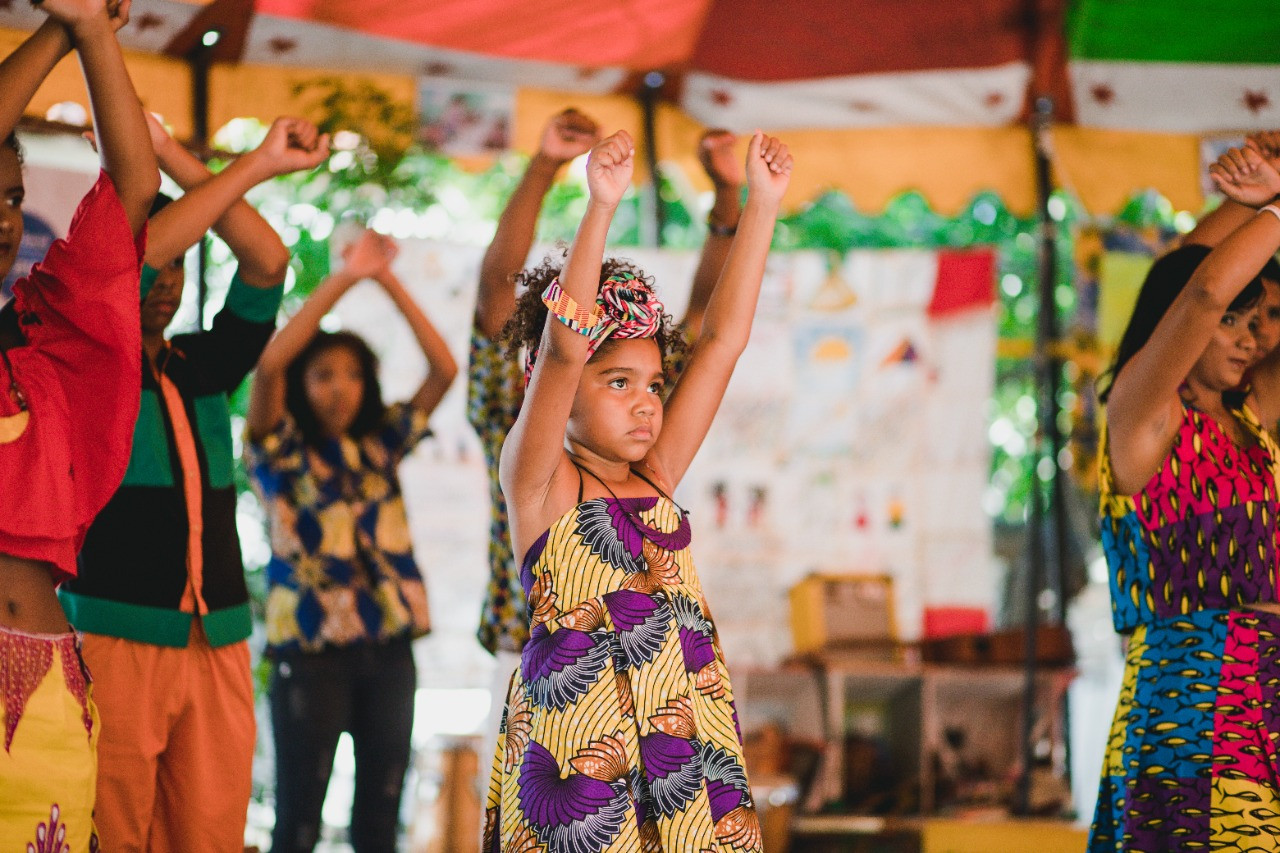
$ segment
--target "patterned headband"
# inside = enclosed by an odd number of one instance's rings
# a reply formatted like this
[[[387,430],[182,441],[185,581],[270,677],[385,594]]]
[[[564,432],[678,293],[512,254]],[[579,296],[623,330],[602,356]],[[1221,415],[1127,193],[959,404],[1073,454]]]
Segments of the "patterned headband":
[[[588,339],[587,361],[591,358],[604,341],[612,338],[627,339],[652,338],[659,333],[664,312],[663,304],[650,284],[629,272],[622,272],[609,276],[601,285],[594,305],[589,312],[561,290],[558,278],[553,280],[542,294],[542,300],[554,317],[567,327]],[[526,358],[525,380],[528,385],[538,353],[538,348],[532,348]]]

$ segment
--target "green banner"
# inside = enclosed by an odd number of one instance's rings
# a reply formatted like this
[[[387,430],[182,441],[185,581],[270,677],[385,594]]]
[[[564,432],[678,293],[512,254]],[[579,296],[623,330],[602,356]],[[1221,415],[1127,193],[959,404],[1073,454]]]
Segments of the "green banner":
[[[1078,59],[1160,62],[1184,62],[1246,64],[1280,64],[1280,0],[1151,0],[1072,0],[1068,24],[1068,35],[1071,58]]]

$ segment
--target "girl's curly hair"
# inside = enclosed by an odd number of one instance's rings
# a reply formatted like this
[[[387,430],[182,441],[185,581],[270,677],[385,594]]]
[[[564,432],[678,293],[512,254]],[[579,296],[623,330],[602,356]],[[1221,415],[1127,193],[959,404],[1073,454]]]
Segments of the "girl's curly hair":
[[[535,266],[523,270],[515,276],[515,285],[525,289],[518,298],[514,312],[502,330],[500,338],[506,345],[511,359],[519,359],[522,351],[531,351],[540,345],[548,311],[541,298],[542,293],[562,272],[568,249],[562,249],[545,257]],[[662,313],[658,333],[654,336],[666,371],[670,374],[674,363],[684,355],[687,342],[672,315]],[[630,260],[611,256],[602,262],[600,277],[601,284],[612,275],[628,272],[652,286],[652,278]],[[597,355],[606,347],[607,343],[596,351]]]

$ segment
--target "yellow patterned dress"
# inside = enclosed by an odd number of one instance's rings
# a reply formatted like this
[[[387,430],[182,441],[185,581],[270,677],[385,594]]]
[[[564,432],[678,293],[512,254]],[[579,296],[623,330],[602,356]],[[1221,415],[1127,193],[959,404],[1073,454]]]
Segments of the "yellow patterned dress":
[[[723,853],[762,850],[760,828],[747,780],[733,695],[717,637],[690,555],[690,528],[687,516],[668,496],[580,500],[557,520],[529,550],[520,573],[531,611],[532,634],[510,685],[491,778],[486,817],[484,853],[602,853],[680,851]]]

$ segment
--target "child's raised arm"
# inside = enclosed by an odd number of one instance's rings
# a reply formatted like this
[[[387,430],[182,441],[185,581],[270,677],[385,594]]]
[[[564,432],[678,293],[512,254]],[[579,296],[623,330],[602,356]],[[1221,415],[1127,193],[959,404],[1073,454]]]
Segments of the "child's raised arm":
[[[6,138],[14,131],[31,99],[52,69],[72,48],[66,29],[59,21],[49,18],[15,50],[0,62],[0,93],[0,139]]]
[[[666,404],[663,428],[649,457],[672,488],[678,484],[710,427],[737,362],[748,341],[778,211],[792,172],[792,158],[785,144],[758,131],[751,140],[746,159],[747,198],[729,254],[707,306],[702,329],[687,366]]]
[[[247,284],[265,289],[282,283],[290,255],[273,228],[242,198],[247,191],[263,181],[295,171],[308,170],[322,163],[329,155],[328,134],[321,135],[313,124],[299,118],[276,118],[262,143],[214,176],[203,163],[165,132],[153,116],[146,116],[154,148],[162,169],[185,191],[183,195],[151,219],[145,261],[157,270],[179,257],[212,227],[227,243],[239,263],[238,275]]]
[[[556,173],[564,164],[586,152],[599,141],[599,130],[594,120],[570,107],[554,116],[544,130],[538,150],[531,159],[525,172],[502,212],[493,238],[482,260],[476,310],[476,325],[487,338],[495,338],[514,311],[515,295],[512,278],[523,267],[531,248],[542,203],[553,182]]]
[[[504,446],[500,466],[500,474],[505,495],[517,512],[536,512],[548,494],[554,476],[567,464],[564,448],[565,428],[588,353],[588,340],[548,313],[535,363],[521,413]],[[620,130],[593,147],[587,165],[589,200],[558,282],[565,298],[564,303],[589,311],[595,306],[607,232],[618,204],[631,181],[634,164],[634,144],[629,134]]]
[[[446,343],[434,325],[424,313],[392,270],[389,262],[374,274],[374,278],[395,303],[398,309],[410,326],[427,362],[428,374],[410,401],[412,405],[429,415],[433,412],[457,375],[457,365]],[[387,241],[393,250],[395,245]]]
[[[321,283],[292,318],[272,338],[263,351],[254,375],[246,421],[251,437],[259,441],[277,426],[285,412],[286,374],[288,367],[317,334],[321,320],[345,293],[360,280],[378,275],[386,268],[394,254],[380,234],[366,230],[343,254],[344,265]]]
[[[144,226],[160,181],[156,159],[139,100],[126,69],[114,32],[128,17],[130,0],[107,4],[104,0],[44,0],[40,7],[66,28],[77,51],[88,90],[102,167],[112,180],[134,234],[138,234]]]
[[[714,187],[714,202],[708,218],[708,232],[694,277],[688,307],[681,322],[685,334],[691,341],[698,338],[708,302],[725,264],[741,215],[741,191],[743,180],[743,168],[734,152],[735,136],[727,130],[713,129],[705,132],[699,141],[698,150],[699,160]]]

